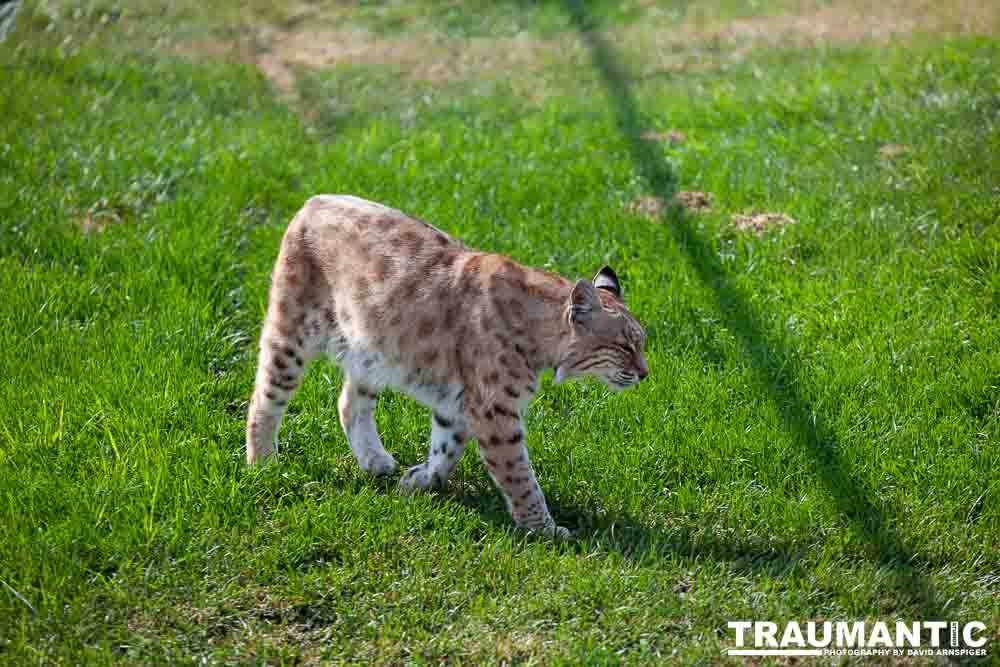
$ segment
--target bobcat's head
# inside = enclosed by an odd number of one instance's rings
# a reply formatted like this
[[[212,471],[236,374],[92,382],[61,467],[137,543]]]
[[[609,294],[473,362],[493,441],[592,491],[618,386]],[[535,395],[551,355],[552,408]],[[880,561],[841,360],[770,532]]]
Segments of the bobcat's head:
[[[579,280],[573,289],[566,307],[569,330],[556,371],[556,384],[574,376],[593,376],[612,389],[618,391],[638,383],[649,374],[644,355],[645,333],[642,327],[626,308],[623,299],[623,293],[618,277],[610,267],[604,266],[591,281]]]

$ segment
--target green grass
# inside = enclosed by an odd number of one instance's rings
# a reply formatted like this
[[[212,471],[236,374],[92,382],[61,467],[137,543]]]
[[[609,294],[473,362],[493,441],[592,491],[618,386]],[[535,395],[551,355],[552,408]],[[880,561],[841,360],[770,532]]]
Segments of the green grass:
[[[994,657],[1000,620],[1000,82],[995,39],[933,39],[885,46],[754,52],[728,67],[619,80],[614,51],[595,46],[595,65],[552,73],[560,82],[544,100],[525,100],[497,86],[453,87],[429,101],[387,96],[401,73],[375,67],[304,75],[302,99],[319,101],[335,92],[349,107],[308,124],[279,102],[260,75],[240,65],[189,64],[160,56],[119,58],[105,49],[0,48],[0,470],[0,661],[8,663],[293,662],[309,659],[370,663],[646,663],[672,659],[715,664],[731,644],[730,620],[979,620],[987,623]],[[357,471],[336,417],[340,373],[327,362],[312,366],[283,426],[280,461],[258,470],[244,466],[243,427],[271,267],[284,224],[308,196],[321,192],[355,193],[411,212],[476,245],[576,278],[608,262],[621,274],[631,309],[647,327],[650,378],[635,390],[612,396],[596,384],[546,385],[528,413],[530,449],[556,520],[577,530],[577,541],[554,545],[516,533],[475,454],[465,456],[449,493],[406,499]],[[393,394],[381,402],[376,417],[388,448],[406,466],[425,456],[427,411]],[[672,177],[680,188],[714,193],[711,213],[653,222],[627,212],[634,196],[664,193]],[[760,238],[734,232],[729,215],[752,210],[787,212],[799,224]],[[639,142],[635,130],[675,128],[688,137],[678,146]],[[86,235],[77,223],[109,211],[123,222]],[[539,7],[558,30],[574,30],[572,17],[555,18],[555,6]],[[911,147],[895,160],[881,159],[877,149],[888,142]]]

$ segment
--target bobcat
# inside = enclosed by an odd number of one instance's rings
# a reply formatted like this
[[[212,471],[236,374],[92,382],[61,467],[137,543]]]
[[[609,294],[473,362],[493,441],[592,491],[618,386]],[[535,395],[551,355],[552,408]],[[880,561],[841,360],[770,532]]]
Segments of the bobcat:
[[[402,494],[444,487],[471,437],[478,440],[480,455],[518,526],[565,538],[570,532],[554,524],[528,458],[522,412],[537,391],[540,372],[554,368],[556,384],[574,376],[594,376],[616,391],[636,384],[649,373],[643,354],[645,332],[624,305],[620,283],[613,270],[604,266],[591,281],[571,282],[555,274],[522,266],[503,256],[475,251],[434,227],[394,209],[355,197],[323,195],[310,198],[287,227],[273,273],[268,309],[261,336],[258,370],[247,421],[246,444],[249,464],[270,456],[281,418],[311,359],[323,353],[336,360],[345,374],[338,404],[340,419],[352,452],[363,470],[379,477],[397,472],[398,465],[382,444],[372,416],[379,389],[400,389],[432,409],[429,459],[407,470],[398,483]]]

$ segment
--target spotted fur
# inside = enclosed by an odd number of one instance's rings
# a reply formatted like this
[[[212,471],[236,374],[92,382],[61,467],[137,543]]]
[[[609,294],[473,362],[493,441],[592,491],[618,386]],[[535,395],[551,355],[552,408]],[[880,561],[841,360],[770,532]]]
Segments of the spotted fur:
[[[338,404],[342,426],[358,464],[372,475],[390,475],[399,465],[383,447],[372,416],[380,390],[390,388],[403,391],[432,409],[429,459],[405,472],[399,483],[400,492],[410,493],[445,487],[470,438],[477,438],[480,455],[518,525],[562,537],[569,533],[553,522],[529,459],[522,413],[538,389],[540,372],[555,368],[557,383],[574,376],[594,376],[615,390],[636,384],[647,375],[643,329],[626,309],[618,276],[606,266],[592,280],[573,283],[557,275],[517,264],[507,257],[472,250],[436,228],[390,208],[351,196],[319,196],[311,198],[288,226],[274,270],[267,314],[262,331],[256,382],[247,420],[247,459],[252,464],[271,455],[281,418],[310,360],[322,354],[336,360],[346,376]]]

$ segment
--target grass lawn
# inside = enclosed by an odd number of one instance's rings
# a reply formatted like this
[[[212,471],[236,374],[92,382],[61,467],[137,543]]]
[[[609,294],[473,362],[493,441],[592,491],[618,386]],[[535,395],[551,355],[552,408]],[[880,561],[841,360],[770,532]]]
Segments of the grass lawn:
[[[850,2],[717,3],[710,12],[684,3],[339,3],[334,6],[222,1],[211,16],[195,2],[58,2],[28,2],[0,52],[0,653],[7,664],[281,663],[434,664],[720,663],[734,642],[729,620],[977,620],[986,624],[992,660],[1000,659],[1000,195],[1000,12],[955,1],[907,15],[907,2],[867,14]],[[621,276],[630,308],[647,327],[650,377],[637,389],[613,395],[594,382],[545,387],[528,412],[528,445],[555,519],[577,531],[574,542],[555,544],[516,532],[475,453],[466,454],[447,493],[409,498],[359,472],[341,431],[335,405],[342,377],[332,363],[314,363],[283,424],[280,460],[257,470],[246,467],[243,433],[270,273],[285,223],[315,193],[350,193],[394,205],[478,246],[576,278],[610,263]],[[428,440],[428,413],[404,396],[388,394],[375,414],[386,445],[404,468],[423,460]],[[759,235],[739,229],[733,216],[781,212],[795,222]],[[666,206],[677,190],[710,193],[707,210]],[[310,51],[319,42],[344,52]]]

